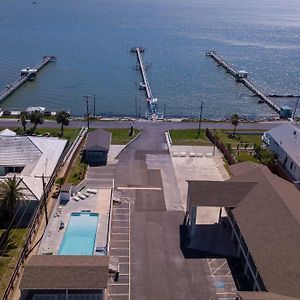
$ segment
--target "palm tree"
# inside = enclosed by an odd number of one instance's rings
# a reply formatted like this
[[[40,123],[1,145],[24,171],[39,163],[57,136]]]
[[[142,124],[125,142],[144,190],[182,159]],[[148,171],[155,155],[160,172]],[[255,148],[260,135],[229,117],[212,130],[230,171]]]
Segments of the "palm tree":
[[[37,112],[32,112],[30,115],[30,122],[34,124],[33,128],[33,132],[36,128],[38,124],[42,124],[44,120],[43,121],[43,116],[41,112],[35,111]]]
[[[234,127],[233,134],[233,138],[235,138],[236,128],[238,126],[239,122],[239,116],[237,114],[233,114],[231,117],[231,122]]]
[[[21,112],[19,115],[19,119],[21,122],[23,129],[24,133],[26,130],[27,119],[29,118],[29,116],[28,112],[24,111],[25,112]]]
[[[17,201],[23,200],[25,197],[25,188],[20,186],[22,179],[17,179],[15,175],[11,178],[5,178],[3,182],[2,180],[0,183],[0,207],[4,209],[3,210],[7,212],[9,218],[10,220],[13,216],[15,212]]]
[[[58,124],[61,124],[61,136],[63,136],[63,134],[64,126],[68,126],[69,124],[69,120],[70,114],[64,111],[60,111],[62,112],[58,112],[56,116],[56,120]]]

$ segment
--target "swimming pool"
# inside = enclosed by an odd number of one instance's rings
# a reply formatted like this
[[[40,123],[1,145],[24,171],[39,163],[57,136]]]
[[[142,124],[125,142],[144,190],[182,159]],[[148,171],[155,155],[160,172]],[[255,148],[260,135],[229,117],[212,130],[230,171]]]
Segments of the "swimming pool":
[[[98,222],[99,220],[99,213],[82,212],[80,213],[72,213],[62,241],[57,255],[93,255]]]

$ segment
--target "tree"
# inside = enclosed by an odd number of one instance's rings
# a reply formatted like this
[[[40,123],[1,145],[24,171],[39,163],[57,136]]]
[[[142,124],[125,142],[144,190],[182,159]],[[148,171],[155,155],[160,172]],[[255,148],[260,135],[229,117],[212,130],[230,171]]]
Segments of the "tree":
[[[238,127],[239,121],[239,116],[237,114],[233,114],[231,117],[231,122],[234,127],[233,136],[233,138],[235,138],[236,130],[237,125]]]
[[[23,200],[25,198],[25,194],[24,191],[26,190],[25,188],[20,186],[22,179],[19,179],[15,176],[11,178],[5,178],[3,182],[2,180],[0,183],[0,206],[3,210],[7,212],[8,214],[9,219],[11,219],[14,215],[16,207],[17,201]]]
[[[55,183],[58,185],[59,185],[59,190],[60,190],[65,181],[66,180],[62,177],[58,177],[60,178],[57,178]]]
[[[21,112],[19,115],[19,119],[21,122],[23,129],[24,133],[26,130],[27,119],[29,119],[29,115],[28,112],[24,111],[25,112]]]
[[[61,124],[61,136],[63,136],[63,134],[64,126],[68,126],[69,124],[69,122],[70,114],[64,111],[60,111],[62,112],[58,112],[56,116],[56,120],[58,124]]]
[[[34,124],[33,129],[32,127],[33,131],[36,129],[37,125],[42,124],[44,120],[43,121],[43,116],[41,112],[35,111],[37,112],[32,112],[30,115],[30,122]]]

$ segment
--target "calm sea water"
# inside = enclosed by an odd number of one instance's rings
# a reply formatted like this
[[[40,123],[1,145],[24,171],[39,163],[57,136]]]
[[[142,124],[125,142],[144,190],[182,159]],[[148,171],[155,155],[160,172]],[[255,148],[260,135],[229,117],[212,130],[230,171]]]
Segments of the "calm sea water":
[[[135,97],[143,114],[146,110],[144,93],[136,88],[136,83],[140,81],[140,74],[133,70],[136,60],[135,55],[129,52],[130,48],[137,45],[146,48],[144,58],[148,65],[148,76],[154,95],[159,98],[160,110],[165,106],[167,115],[178,116],[198,116],[200,102],[204,101],[203,117],[216,119],[227,117],[234,113],[250,118],[269,116],[273,115],[272,110],[257,101],[246,88],[237,83],[211,60],[204,55],[207,50],[214,49],[228,61],[239,69],[247,69],[250,73],[250,78],[267,93],[277,93],[300,94],[300,7],[299,0],[258,0],[248,1],[226,0],[104,0],[34,0],[2,0],[0,6],[0,85],[1,89],[18,77],[20,68],[36,65],[43,55],[55,55],[59,61],[49,65],[40,72],[35,82],[26,84],[5,102],[2,106],[14,108],[26,107],[30,105],[41,105],[50,108],[70,108],[75,115],[83,115],[85,105],[82,96],[87,94],[96,95],[96,113],[103,115],[135,115]],[[295,106],[296,99],[276,99],[277,103]]]

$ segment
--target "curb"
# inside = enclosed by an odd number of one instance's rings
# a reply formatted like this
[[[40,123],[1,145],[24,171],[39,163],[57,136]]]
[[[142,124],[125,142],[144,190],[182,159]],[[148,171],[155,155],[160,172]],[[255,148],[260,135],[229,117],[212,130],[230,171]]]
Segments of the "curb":
[[[124,147],[118,154],[114,159],[118,159],[118,157],[131,143],[137,139],[142,132],[141,130],[134,138],[127,143]]]

